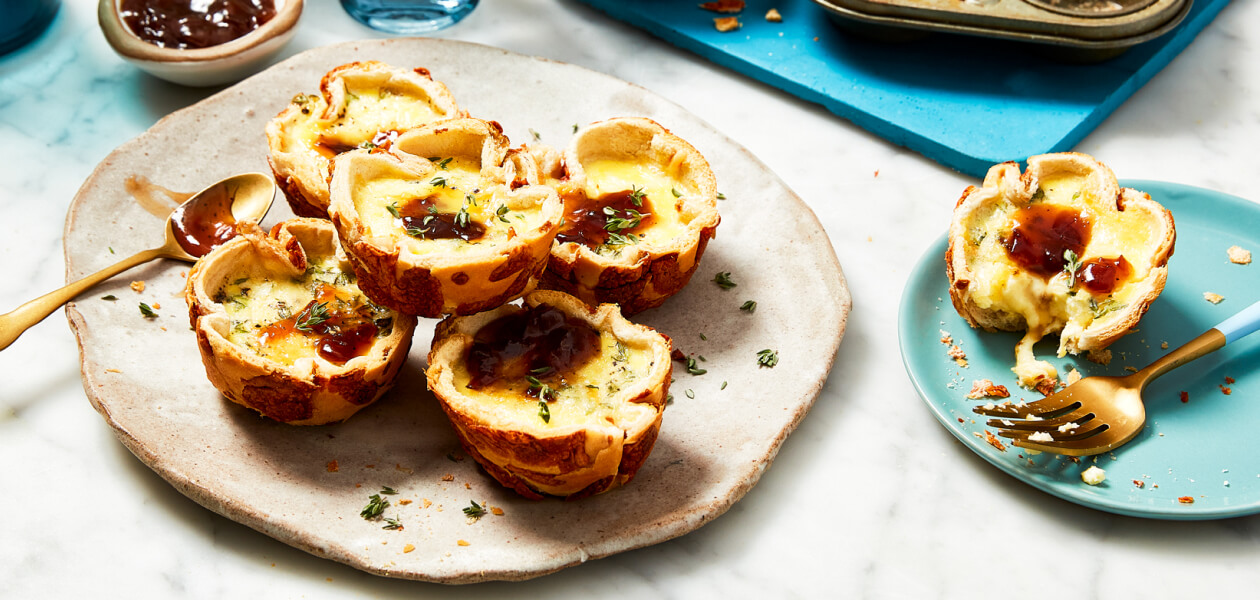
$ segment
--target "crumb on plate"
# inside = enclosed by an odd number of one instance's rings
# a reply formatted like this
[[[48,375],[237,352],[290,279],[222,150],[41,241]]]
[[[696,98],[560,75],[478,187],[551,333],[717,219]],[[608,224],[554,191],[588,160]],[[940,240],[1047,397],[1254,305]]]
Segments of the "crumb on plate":
[[[716,30],[720,32],[729,32],[740,28],[742,25],[737,17],[720,17],[718,18],[714,18],[714,25]]]
[[[1073,368],[1066,374],[1066,385],[1071,385],[1081,380],[1082,376],[1078,370]]]
[[[1186,504],[1193,504],[1195,500],[1192,496],[1182,496],[1177,499],[1179,503]]]
[[[1235,245],[1227,248],[1227,254],[1231,263],[1243,265],[1249,264],[1252,259],[1250,251]]]
[[[1105,481],[1105,471],[1095,465],[1088,468],[1081,473],[1081,478],[1084,483],[1093,486],[1099,485]]]
[[[1112,359],[1112,353],[1110,349],[1105,349],[1101,350],[1092,350],[1086,353],[1086,359],[1097,364],[1108,365]]]
[[[774,8],[770,8],[765,15],[765,20],[769,22],[776,23],[782,22],[782,15]]]
[[[141,280],[136,281],[132,281],[130,284],[131,289],[137,293],[141,293],[145,291],[146,285],[145,281]]]
[[[1204,292],[1203,296],[1205,300],[1213,304],[1217,304],[1221,303],[1224,299],[1224,297],[1218,294],[1211,292]]]
[[[999,385],[988,379],[973,380],[971,390],[966,397],[970,399],[997,398],[1006,398],[1011,395],[1005,386]]]

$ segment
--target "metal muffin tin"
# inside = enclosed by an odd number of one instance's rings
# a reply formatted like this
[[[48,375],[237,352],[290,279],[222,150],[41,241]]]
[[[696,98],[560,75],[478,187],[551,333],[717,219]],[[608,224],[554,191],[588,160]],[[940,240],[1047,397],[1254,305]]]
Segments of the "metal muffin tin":
[[[1026,42],[1046,46],[1055,50],[1063,57],[1076,60],[1102,60],[1112,57],[1137,44],[1159,37],[1178,25],[1190,10],[1193,0],[812,0],[824,9],[836,24],[867,36],[894,41],[907,39],[907,33],[936,31]]]

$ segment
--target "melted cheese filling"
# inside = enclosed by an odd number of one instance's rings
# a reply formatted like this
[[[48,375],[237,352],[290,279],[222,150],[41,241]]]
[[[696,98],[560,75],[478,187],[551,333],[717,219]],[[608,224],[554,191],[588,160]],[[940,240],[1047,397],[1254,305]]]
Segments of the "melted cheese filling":
[[[1014,202],[1002,202],[990,212],[974,215],[965,237],[977,249],[968,256],[969,266],[975,275],[966,293],[978,308],[1002,311],[1023,316],[1028,330],[1016,347],[1016,364],[1013,370],[1023,386],[1034,387],[1039,380],[1057,379],[1057,370],[1048,362],[1036,359],[1033,346],[1046,335],[1062,330],[1077,332],[1097,322],[1118,316],[1118,309],[1127,305],[1139,288],[1135,283],[1146,279],[1158,242],[1150,223],[1143,219],[1134,219],[1103,204],[1113,200],[1094,197],[1081,175],[1066,174],[1042,179],[1040,186],[1043,197],[1035,201],[1075,208],[1092,223],[1090,238],[1079,260],[1083,263],[1095,257],[1112,258],[1123,255],[1133,267],[1133,274],[1108,296],[1096,298],[1079,287],[1070,290],[1067,272],[1061,273],[1046,280],[1019,267],[1009,256],[1002,241],[1009,236],[1013,226]],[[1066,355],[1065,343],[1061,338],[1058,356]]]
[[[396,238],[405,251],[416,255],[472,251],[483,245],[515,238],[519,233],[539,228],[544,223],[540,204],[534,199],[522,199],[508,193],[506,186],[491,184],[481,179],[479,160],[456,157],[441,158],[434,163],[439,167],[427,177],[417,178],[400,170],[395,177],[378,177],[361,183],[353,192],[353,202],[369,237]],[[482,237],[467,241],[457,238],[426,239],[408,234],[401,218],[394,213],[413,200],[431,198],[437,212],[449,214],[466,213],[470,221],[482,225],[486,230]]]
[[[346,102],[342,113],[329,125],[323,127],[322,136],[328,140],[334,140],[347,145],[358,145],[373,138],[379,131],[403,131],[446,117],[432,103],[431,99],[419,90],[396,85],[373,85],[369,82],[361,82],[346,77]]]
[[[356,78],[346,78],[341,81],[346,87],[346,102],[341,113],[328,122],[320,118],[328,106],[321,95],[302,95],[303,112],[286,127],[284,150],[305,149],[326,161],[345,149],[360,147],[366,142],[370,142],[381,132],[408,130],[449,116],[433,104],[431,99],[420,90],[408,86],[375,84],[371,81],[360,81]]]
[[[548,420],[544,421],[539,399],[525,394],[533,384],[526,380],[498,382],[476,391],[467,387],[471,378],[465,363],[460,361],[453,365],[453,382],[456,388],[473,401],[484,407],[491,407],[500,418],[533,426],[548,427],[562,427],[598,423],[617,424],[624,402],[612,401],[638,381],[648,376],[654,366],[649,349],[629,346],[619,340],[609,332],[600,332],[600,352],[587,363],[572,373],[566,373],[561,384],[550,384],[549,388],[555,393],[555,399],[546,403]]]
[[[229,330],[226,336],[229,342],[248,349],[261,356],[290,366],[299,359],[316,357],[319,335],[301,332],[269,338],[264,334],[268,327],[289,319],[317,298],[328,303],[333,313],[345,313],[365,308],[377,319],[392,318],[392,312],[371,303],[355,284],[353,272],[333,255],[311,264],[302,276],[295,278],[284,278],[258,270],[240,274],[226,284],[214,299],[224,306],[230,320]],[[377,335],[388,335],[389,329],[383,328]]]
[[[683,216],[681,197],[695,192],[676,177],[677,166],[663,168],[657,164],[605,159],[583,164],[587,179],[585,194],[590,198],[597,198],[612,193],[640,188],[644,194],[644,205],[640,212],[650,213],[656,217],[653,224],[642,232],[641,242],[652,243],[667,243],[683,233],[688,225]]]

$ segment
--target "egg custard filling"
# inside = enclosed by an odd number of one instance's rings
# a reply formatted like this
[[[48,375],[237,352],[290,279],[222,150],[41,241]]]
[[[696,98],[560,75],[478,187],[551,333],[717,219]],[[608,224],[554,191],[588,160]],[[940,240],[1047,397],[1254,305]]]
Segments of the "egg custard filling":
[[[582,244],[601,254],[619,254],[624,247],[637,244],[666,244],[684,232],[687,224],[682,205],[682,197],[696,192],[678,178],[678,161],[665,166],[649,162],[635,162],[611,159],[599,159],[583,165],[587,182],[583,189],[565,194],[565,221],[556,239],[560,242],[574,242]]]
[[[283,365],[292,365],[300,358],[317,356],[329,362],[340,365],[369,351],[376,339],[390,335],[393,327],[393,312],[374,304],[363,295],[355,284],[353,271],[335,256],[328,256],[317,262],[310,263],[304,273],[297,277],[277,277],[275,273],[246,272],[229,279],[214,297],[214,301],[224,306],[230,320],[230,326],[226,337],[230,342]]]
[[[418,171],[398,165],[361,182],[353,194],[354,205],[369,237],[395,237],[404,251],[415,255],[470,252],[483,244],[511,240],[521,232],[540,228],[546,219],[536,195],[512,194],[508,187],[483,178],[480,160],[464,157],[433,157],[428,159],[429,167]]]
[[[357,148],[373,148],[387,144],[401,132],[434,121],[456,117],[457,111],[453,103],[445,98],[435,98],[427,72],[420,74],[393,69],[378,63],[356,63],[334,71],[333,76],[325,79],[324,94],[298,94],[292,101],[302,116],[293,118],[284,138],[282,149],[306,148],[329,160],[336,155]]]
[[[476,333],[463,361],[452,365],[454,386],[471,400],[499,414],[502,419],[537,426],[562,428],[602,421],[611,424],[618,424],[621,409],[627,405],[620,392],[646,376],[655,364],[650,349],[620,340],[611,331],[599,331],[588,324],[548,305],[540,305],[495,319]]]

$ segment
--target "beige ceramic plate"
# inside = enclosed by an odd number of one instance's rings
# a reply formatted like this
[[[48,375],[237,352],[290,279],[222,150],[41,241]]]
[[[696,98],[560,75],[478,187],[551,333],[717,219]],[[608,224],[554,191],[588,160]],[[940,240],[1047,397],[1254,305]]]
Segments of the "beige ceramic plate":
[[[136,174],[172,190],[193,191],[222,176],[243,171],[266,171],[264,124],[298,92],[314,92],[322,73],[344,62],[373,59],[407,67],[427,66],[475,117],[499,120],[516,144],[537,132],[544,142],[563,148],[576,125],[616,116],[647,116],[693,143],[711,162],[727,200],[720,202],[723,221],[691,284],[664,305],[635,317],[673,337],[677,349],[705,356],[708,373],[697,377],[679,368],[655,451],[629,486],[577,502],[525,500],[498,485],[459,452],[455,434],[425,387],[423,369],[434,322],[423,320],[396,389],[343,425],[300,429],[271,422],[227,401],[207,382],[180,295],[188,265],[167,261],[136,269],[66,309],[81,346],[84,385],[89,399],[131,451],[181,492],[209,509],[303,550],[380,575],[452,583],[528,578],[685,534],[723,513],[753,486],[815,400],[832,365],[847,319],[851,298],[829,240],[813,213],[776,176],[744,149],[696,117],[649,91],[596,72],[477,45],[425,38],[339,44],[303,53],[196,105],[172,114],[110,155],[82,187],[70,208],[65,235],[68,278],[75,279],[161,241],[163,221],[126,192],[126,179]],[[405,529],[392,532],[358,514],[382,485],[398,490],[384,516],[399,519]],[[470,523],[461,510],[474,500],[503,510]],[[778,367],[758,368],[757,352],[777,349]],[[718,271],[728,271],[738,287],[725,291],[710,281]],[[137,308],[140,301],[159,306],[157,319],[144,319]],[[266,224],[290,217],[284,202],[277,202]],[[127,288],[129,279],[148,283],[142,294]],[[757,301],[755,314],[738,309],[747,299]]]

